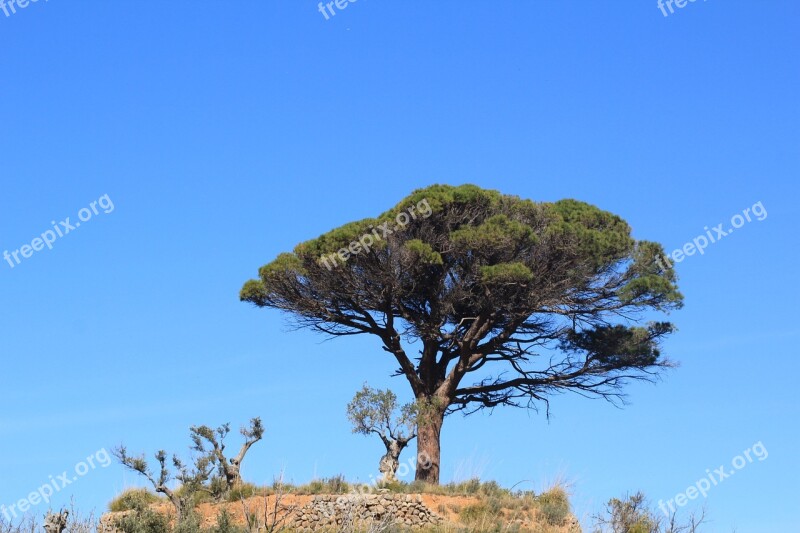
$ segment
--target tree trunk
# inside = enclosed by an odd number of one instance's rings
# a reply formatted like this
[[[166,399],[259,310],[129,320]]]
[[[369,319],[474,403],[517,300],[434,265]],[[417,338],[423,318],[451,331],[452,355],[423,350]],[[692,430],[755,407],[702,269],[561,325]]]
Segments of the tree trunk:
[[[417,448],[418,449],[415,480],[438,485],[440,474],[440,438],[444,417],[444,408],[430,408],[419,418],[418,424]]]

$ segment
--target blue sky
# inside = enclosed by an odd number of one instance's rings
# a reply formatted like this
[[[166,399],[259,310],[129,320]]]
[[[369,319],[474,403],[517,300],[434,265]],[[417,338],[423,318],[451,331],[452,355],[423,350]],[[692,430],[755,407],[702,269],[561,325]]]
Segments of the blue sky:
[[[352,480],[368,480],[382,451],[381,442],[350,434],[343,407],[364,381],[410,396],[406,383],[388,377],[395,367],[373,339],[347,338],[327,342],[312,333],[291,331],[282,315],[238,302],[239,287],[277,254],[344,222],[378,214],[419,186],[470,183],[541,201],[574,197],[619,214],[631,224],[636,238],[660,241],[671,251],[760,201],[767,213],[676,266],[687,306],[669,317],[680,327],[664,348],[682,366],[657,385],[632,385],[627,409],[565,395],[554,400],[551,420],[527,411],[509,410],[447,419],[443,435],[443,480],[481,476],[537,490],[562,477],[572,483],[575,511],[585,522],[610,498],[641,489],[654,501],[670,499],[759,441],[770,453],[708,491],[709,532],[776,532],[796,529],[796,480],[800,472],[797,386],[799,329],[792,317],[798,294],[789,274],[796,271],[800,124],[797,2],[715,1],[691,3],[665,18],[654,1],[640,2],[386,2],[359,0],[326,20],[310,1],[97,3],[50,0],[0,16],[0,250],[14,251],[106,194],[114,205],[13,267],[0,261],[0,320],[3,338],[0,395],[0,504],[10,505],[101,449],[125,442],[132,451],[186,451],[190,424],[240,424],[262,415],[268,432],[244,463],[245,478],[267,483],[282,469],[295,482],[342,473]],[[142,481],[116,465],[92,470],[53,497],[55,507],[74,497],[81,508],[101,510],[116,493]]]

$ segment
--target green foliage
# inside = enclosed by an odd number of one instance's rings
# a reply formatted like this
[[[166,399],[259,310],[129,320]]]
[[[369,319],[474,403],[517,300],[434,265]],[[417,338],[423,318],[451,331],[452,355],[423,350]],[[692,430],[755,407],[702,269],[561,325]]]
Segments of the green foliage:
[[[491,265],[480,267],[481,279],[486,285],[501,284],[524,284],[533,280],[533,274],[529,268],[520,262],[504,263],[495,265]]]
[[[596,517],[597,525],[597,533],[662,533],[661,521],[652,511],[647,508],[645,496],[639,492],[622,499],[613,498],[607,504],[605,516]]]
[[[202,503],[210,502],[214,500],[214,496],[206,486],[202,484],[183,484],[174,490],[175,495],[186,502],[189,509],[193,508]]]
[[[640,299],[649,299],[655,308],[660,309],[678,308],[682,307],[683,296],[678,290],[676,284],[677,276],[670,262],[664,260],[665,255],[663,247],[658,243],[647,241],[638,241],[634,249],[630,271],[637,275],[619,290],[620,299],[626,303],[633,303]]]
[[[512,492],[502,487],[495,481],[488,481],[482,483],[479,490],[480,494],[490,497],[507,496]]]
[[[229,491],[227,481],[223,476],[218,475],[211,478],[208,483],[208,490],[212,499],[219,501],[228,497]]]
[[[163,500],[145,488],[131,488],[124,491],[109,502],[108,507],[110,512],[119,512],[133,510],[148,506],[151,504]]]
[[[535,525],[540,533],[562,533],[570,510],[567,493],[558,487],[536,496],[531,492],[516,492],[502,487],[494,481],[482,482],[476,478],[440,486],[416,482],[411,483],[393,482],[380,484],[379,488],[395,493],[422,494],[432,494],[473,498],[478,501],[461,506],[449,505],[449,509],[457,514],[462,526],[445,525],[422,530],[443,533],[504,531],[529,531],[513,523],[518,520],[526,520]],[[180,523],[171,528],[167,517],[146,507],[139,506],[120,520],[122,533],[243,533],[247,529],[236,524],[233,515],[221,506],[213,526],[202,529],[197,512],[190,511]],[[282,486],[282,492],[300,494],[351,494],[355,489],[341,475],[316,481],[301,487]],[[244,489],[247,494],[265,494],[271,490],[250,485]],[[257,520],[254,513],[249,519],[254,525]],[[445,513],[448,508],[440,508],[440,512]],[[406,531],[402,527],[396,531]]]
[[[656,261],[664,250],[656,243],[633,239],[630,226],[619,216],[575,199],[539,203],[471,185],[435,185],[416,191],[379,216],[346,224],[301,244],[259,269],[259,278],[245,283],[239,296],[243,301],[289,313],[299,327],[308,327],[332,336],[375,335],[409,382],[417,401],[417,421],[427,425],[424,410],[433,400],[447,404],[427,412],[435,423],[446,413],[462,409],[466,414],[503,405],[534,408],[547,405],[553,395],[569,391],[614,402],[624,396],[624,387],[631,379],[650,380],[673,363],[661,356],[658,343],[674,329],[669,322],[634,328],[652,311],[670,311],[683,305],[674,270]],[[332,269],[321,261],[322,256],[336,253],[367,234],[377,239],[368,253],[355,253]],[[396,216],[424,203],[430,211],[399,230],[378,235],[380,225],[394,226]],[[372,408],[364,417],[353,417],[355,432],[380,431],[374,423],[387,420],[381,408]],[[425,434],[424,448],[438,451],[438,441]],[[418,358],[407,350],[416,342],[422,348]],[[430,468],[428,475],[434,481],[439,472]]]
[[[296,488],[296,492],[300,494],[308,494],[312,495],[321,494],[345,494],[351,491],[351,486],[346,481],[343,475],[338,475],[333,477],[314,480],[307,484]]]
[[[548,524],[556,526],[564,524],[571,510],[567,493],[562,487],[555,487],[535,497],[538,508]]]
[[[249,280],[244,285],[240,292],[240,299],[243,301],[247,301],[255,303],[267,301],[268,293],[266,288],[262,280]]]
[[[117,520],[115,524],[120,533],[171,533],[171,529],[168,516],[141,505],[136,507],[133,511]]]
[[[607,326],[601,326],[578,333],[571,332],[562,346],[563,349],[571,351],[584,351],[591,355],[598,363],[609,366],[636,365],[643,366],[653,364],[658,360],[660,353],[655,340],[672,332],[674,328],[670,323],[651,323],[648,328],[632,327],[626,327],[621,325]]]
[[[441,286],[431,285],[454,279],[464,291],[451,290],[465,310],[452,318],[455,323],[463,316],[473,316],[488,304],[480,302],[486,295],[473,289],[479,284],[509,283],[526,285],[511,302],[503,292],[495,295],[500,311],[535,312],[537,299],[548,286],[559,283],[565,293],[571,288],[597,282],[614,271],[627,274],[611,290],[622,303],[668,309],[681,306],[682,297],[676,288],[674,270],[657,267],[654,260],[664,252],[657,243],[632,239],[629,225],[620,217],[583,202],[571,199],[550,203],[538,203],[471,185],[434,185],[416,191],[379,216],[349,223],[297,246],[293,252],[282,254],[259,270],[259,279],[246,282],[240,294],[240,299],[262,306],[272,306],[324,321],[333,319],[329,312],[334,301],[351,293],[358,294],[358,305],[366,310],[378,310],[379,300],[370,299],[361,287],[386,284],[386,274],[397,276],[402,288],[414,288],[409,298],[417,301],[430,299]],[[393,221],[396,215],[423,201],[430,206],[430,216],[418,219],[405,230],[375,241],[370,254],[362,253],[351,256],[334,274],[319,264],[321,257],[335,253],[368,234],[377,235],[376,227]],[[342,275],[353,279],[346,290]],[[311,305],[310,297],[328,305]]]
[[[444,263],[441,255],[433,249],[431,245],[418,239],[414,239],[407,241],[404,245],[406,250],[415,255],[415,262],[424,264],[441,265]]]
[[[222,509],[218,514],[216,524],[211,528],[210,528],[208,533],[245,533],[246,529],[235,524],[232,516],[227,509]]]
[[[375,432],[392,438],[403,439],[413,436],[416,432],[416,410],[413,404],[407,404],[398,408],[396,395],[390,389],[382,390],[372,389],[365,383],[361,390],[357,392],[347,407],[347,416],[352,424],[354,433],[365,435]]]
[[[181,520],[172,528],[172,533],[197,533],[202,531],[201,524],[201,517],[196,512],[192,511],[181,518]]]
[[[219,530],[215,528],[208,530],[202,528],[200,516],[194,512],[189,512],[178,522],[172,525],[168,516],[148,508],[140,507],[115,521],[115,525],[120,533],[197,533],[201,532],[216,533],[243,533],[242,528],[237,528],[228,520],[226,525],[230,528],[226,530]]]
[[[599,209],[589,204],[568,198],[552,204],[553,210],[560,219],[550,227],[551,236],[557,236],[561,242],[562,249],[571,253],[576,253],[591,267],[596,271],[606,266],[620,261],[633,252],[635,242],[630,236],[631,229],[626,222],[616,215]]]
[[[266,492],[252,483],[240,483],[233,487],[227,494],[227,500],[230,502],[237,502]]]
[[[459,514],[461,521],[467,524],[473,524],[485,518],[491,512],[486,503],[478,503],[469,505],[462,508]]]
[[[519,496],[510,490],[502,487],[495,481],[482,482],[477,478],[473,478],[468,480],[440,485],[431,484],[420,481],[415,481],[408,483],[396,481],[379,485],[381,488],[385,488],[393,492],[411,494],[429,494],[453,496],[480,497],[493,497],[510,498]]]
[[[371,218],[361,220],[348,223],[338,228],[332,230],[322,235],[316,239],[299,244],[295,249],[293,255],[300,258],[312,257],[318,260],[322,255],[334,254],[344,248],[348,248],[350,243],[358,241],[362,236],[373,233],[373,229],[378,227],[383,221]]]
[[[474,478],[461,482],[449,484],[448,488],[450,493],[458,495],[458,494],[462,494],[466,496],[476,495],[481,492],[482,485],[480,479],[476,478]]]
[[[514,517],[538,522],[544,531],[550,531],[550,527],[557,528],[565,525],[571,511],[567,493],[561,487],[556,487],[537,496],[530,492],[513,492],[500,486],[494,482],[480,483],[477,479],[443,487],[444,491],[449,494],[475,497],[480,498],[478,502],[465,506],[458,510],[460,521],[477,531],[504,531]]]
[[[488,258],[493,253],[497,253],[507,250],[521,249],[526,250],[534,246],[538,240],[533,228],[524,222],[510,219],[508,215],[500,214],[487,218],[482,224],[475,226],[463,226],[450,234],[450,239],[459,250],[474,250]]]

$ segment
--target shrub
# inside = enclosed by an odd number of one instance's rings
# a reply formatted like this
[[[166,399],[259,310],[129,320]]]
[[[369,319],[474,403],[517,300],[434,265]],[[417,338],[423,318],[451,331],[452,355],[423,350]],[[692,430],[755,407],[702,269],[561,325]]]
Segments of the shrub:
[[[171,530],[168,517],[162,514],[156,512],[145,506],[138,506],[133,512],[122,517],[115,522],[116,529],[122,533],[170,533]]]
[[[676,516],[663,517],[654,509],[650,508],[644,493],[638,492],[622,499],[614,498],[608,502],[604,513],[595,517],[596,532],[605,533],[668,533],[681,532],[692,533],[700,531],[700,526],[706,522],[705,511],[701,510],[697,513],[690,513],[685,523],[677,523]]]
[[[212,477],[208,483],[208,489],[213,499],[219,501],[227,498],[228,494],[228,488],[227,483],[225,479],[219,476],[214,476],[216,477]]]
[[[108,506],[111,512],[120,512],[134,510],[140,507],[146,507],[160,500],[160,498],[146,489],[140,488],[132,488],[124,491],[110,502]]]
[[[514,524],[510,524],[504,517],[503,509],[499,505],[499,500],[495,498],[485,502],[469,505],[461,509],[459,515],[460,521],[468,527],[466,531],[471,532],[492,533],[499,532],[515,532],[519,530],[518,526]]]
[[[375,486],[380,489],[385,489],[393,493],[398,493],[402,494],[405,493],[414,492],[409,490],[410,487],[409,484],[398,480],[380,480]]]
[[[298,488],[298,492],[308,494],[344,494],[350,491],[350,486],[341,474],[330,478],[324,478],[320,480],[313,480],[308,484]]]
[[[213,500],[213,495],[206,490],[200,490],[195,486],[187,484],[183,484],[173,491],[180,498],[186,498],[190,509],[195,507],[199,504]]]
[[[443,493],[440,485],[432,485],[422,481],[415,480],[406,486],[406,492],[411,493],[419,493],[438,494]]]
[[[446,490],[451,493],[455,493],[467,495],[475,495],[481,492],[481,483],[478,478],[474,478],[460,483],[447,485]]]
[[[184,516],[181,521],[177,523],[171,533],[198,533],[201,529],[201,520],[199,515],[195,512],[191,511]]]
[[[340,474],[340,475],[329,478],[323,478],[323,482],[329,489],[331,493],[335,494],[339,494],[343,493],[348,492],[350,488],[348,483],[345,480],[344,476]]]
[[[484,520],[489,513],[489,509],[485,503],[476,503],[463,507],[459,514],[461,521],[466,524],[472,524]]]
[[[245,533],[245,529],[234,524],[233,518],[229,512],[224,508],[217,516],[217,520],[216,525],[209,530],[209,533]]]
[[[227,496],[228,502],[235,502],[263,493],[264,491],[260,489],[255,485],[250,483],[240,483],[240,484],[231,489]]]
[[[541,513],[547,523],[551,525],[562,525],[566,520],[570,512],[570,506],[567,493],[562,487],[555,487],[539,495],[536,499]]]
[[[507,497],[511,495],[509,490],[503,488],[495,481],[490,481],[484,483],[480,485],[479,492],[484,495],[490,497]]]

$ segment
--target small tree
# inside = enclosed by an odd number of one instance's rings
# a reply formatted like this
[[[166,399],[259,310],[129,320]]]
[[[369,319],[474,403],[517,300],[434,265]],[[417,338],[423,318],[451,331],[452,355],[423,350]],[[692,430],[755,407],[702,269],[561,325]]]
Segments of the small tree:
[[[164,494],[174,506],[177,516],[177,521],[180,522],[189,514],[195,493],[206,489],[204,485],[211,475],[212,463],[209,456],[203,456],[196,459],[191,469],[175,455],[172,459],[172,464],[175,470],[174,474],[170,473],[167,463],[167,453],[163,450],[156,452],[155,457],[159,465],[158,475],[153,474],[144,455],[134,457],[129,455],[125,447],[121,445],[112,452],[122,465],[142,475],[149,480],[157,493]],[[167,486],[173,480],[179,481],[182,490],[180,492]]]
[[[606,506],[605,513],[595,517],[596,533],[698,533],[701,525],[706,522],[705,511],[701,510],[700,514],[691,514],[686,523],[678,523],[677,514],[674,512],[668,516],[660,516],[654,511],[650,509],[643,493],[638,492],[622,500],[615,498],[611,499]]]
[[[365,435],[375,433],[380,437],[386,448],[386,453],[380,460],[379,469],[386,480],[393,480],[399,465],[399,457],[402,451],[416,435],[417,419],[417,411],[414,404],[406,404],[398,409],[396,395],[390,390],[383,391],[370,388],[365,384],[347,406],[347,415],[353,426],[353,432]]]
[[[211,461],[217,465],[220,477],[224,478],[226,485],[226,493],[241,483],[241,465],[251,446],[263,438],[264,430],[260,417],[251,419],[249,427],[242,427],[240,432],[246,439],[236,456],[230,458],[225,455],[225,445],[224,440],[230,431],[230,424],[226,423],[214,430],[207,426],[192,426],[190,430],[193,443],[192,449],[207,455]],[[206,443],[211,449],[206,450]]]

